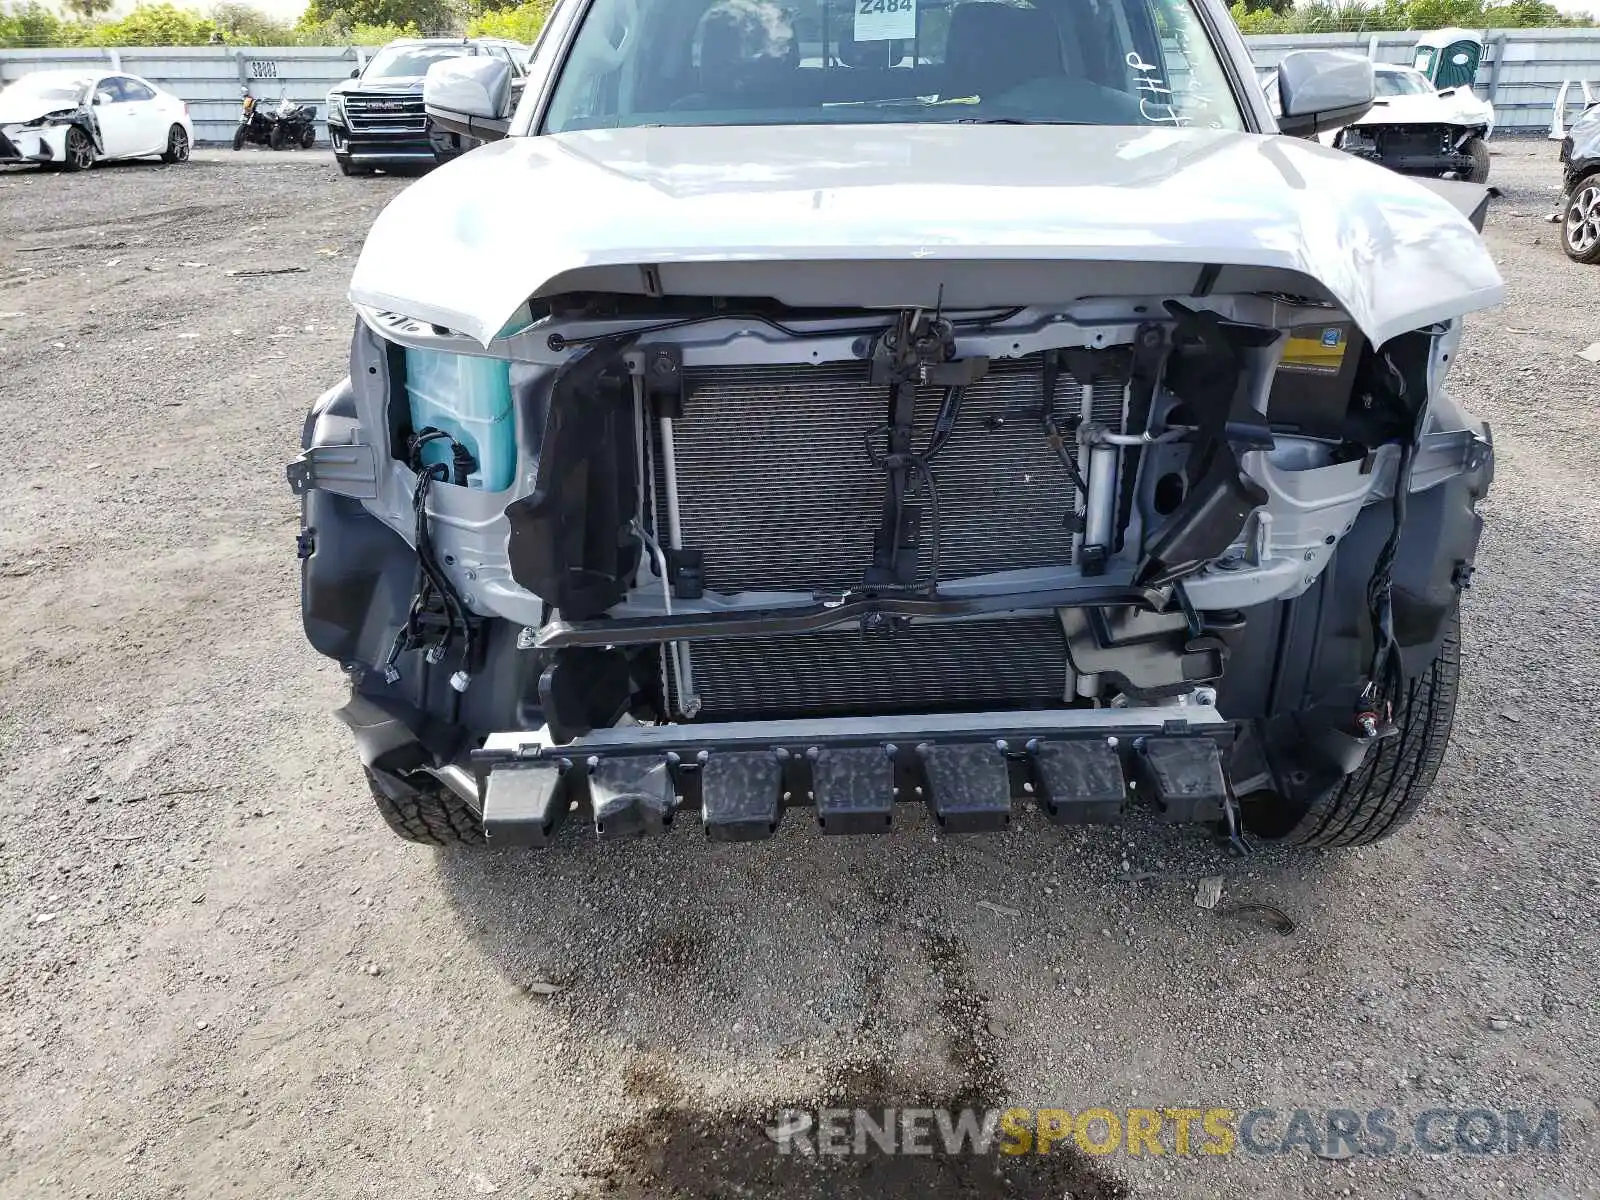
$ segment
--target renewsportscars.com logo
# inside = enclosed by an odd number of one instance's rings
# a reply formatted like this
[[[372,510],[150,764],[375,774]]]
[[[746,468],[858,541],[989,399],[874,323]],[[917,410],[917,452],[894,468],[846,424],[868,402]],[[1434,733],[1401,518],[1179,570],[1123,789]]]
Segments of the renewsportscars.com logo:
[[[913,1108],[785,1110],[767,1131],[781,1154],[828,1155],[909,1154],[1022,1156],[1070,1149],[1097,1156],[1124,1153],[1134,1156],[1288,1155],[1301,1152],[1324,1158],[1510,1154],[1559,1151],[1559,1116],[1554,1109],[1431,1108],[1407,1115],[1388,1109],[1171,1107],[1156,1108],[1004,1109]]]

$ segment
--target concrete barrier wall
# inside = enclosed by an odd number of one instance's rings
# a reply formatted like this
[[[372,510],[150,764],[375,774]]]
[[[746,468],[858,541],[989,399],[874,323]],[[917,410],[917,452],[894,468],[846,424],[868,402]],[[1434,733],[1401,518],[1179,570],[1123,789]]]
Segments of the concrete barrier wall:
[[[282,97],[317,105],[321,122],[327,89],[365,61],[369,48],[319,47],[201,47],[94,49],[0,49],[0,84],[35,70],[100,63],[144,77],[187,100],[199,141],[225,142],[236,124],[241,86],[248,83],[263,101]],[[1489,30],[1484,60],[1474,87],[1495,104],[1498,130],[1506,132],[1546,132],[1563,82],[1570,82],[1564,119],[1569,121],[1581,111],[1584,81],[1600,99],[1600,29]],[[1416,33],[1392,32],[1251,36],[1246,39],[1259,66],[1272,66],[1289,50],[1317,47],[1347,48],[1369,54],[1378,62],[1410,63]]]

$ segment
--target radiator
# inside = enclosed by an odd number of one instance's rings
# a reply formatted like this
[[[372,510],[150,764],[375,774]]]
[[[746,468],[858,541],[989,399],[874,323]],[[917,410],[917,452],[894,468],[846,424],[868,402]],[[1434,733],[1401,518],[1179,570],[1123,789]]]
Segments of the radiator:
[[[868,365],[864,363],[722,368],[686,371],[686,401],[674,433],[683,545],[702,552],[706,588],[728,593],[752,590],[832,591],[859,586],[871,561],[874,534],[882,519],[887,475],[868,460],[864,437],[885,422],[889,408],[888,387],[868,383]],[[938,496],[939,577],[944,581],[979,573],[1072,562],[1073,537],[1065,521],[1077,503],[1071,478],[1047,444],[1041,420],[1042,380],[1039,357],[997,361],[985,377],[966,391],[954,434],[931,465]],[[1079,415],[1121,429],[1126,390],[1111,377],[1084,388],[1063,372],[1053,405],[1059,424]],[[916,408],[917,448],[924,447],[944,397],[942,388],[920,391]],[[919,581],[931,580],[933,531],[929,505],[924,494]],[[662,458],[657,430],[655,512],[664,513]]]
[[[870,563],[887,487],[887,474],[869,461],[864,436],[883,425],[889,410],[888,388],[869,383],[867,363],[701,369],[686,372],[686,399],[674,432],[682,544],[703,554],[705,587],[724,593],[758,590],[836,591],[859,586]],[[1059,622],[1051,614],[918,625],[894,635],[865,634],[854,628],[770,638],[692,643],[693,675],[705,717],[980,710],[1051,705],[1068,695],[1068,666]],[[939,578],[945,582],[967,575],[1072,562],[1074,538],[1066,520],[1078,503],[1070,476],[1044,439],[1041,359],[995,361],[987,375],[966,391],[954,433],[931,466],[939,499]],[[1121,381],[1106,377],[1086,389],[1062,372],[1052,407],[1061,426],[1077,415],[1121,430],[1127,395]],[[942,389],[925,389],[917,397],[915,446],[922,449],[945,397]],[[919,578],[931,580],[933,525],[924,494]],[[654,449],[655,514],[666,513],[659,428]],[[664,517],[656,525],[665,543]]]

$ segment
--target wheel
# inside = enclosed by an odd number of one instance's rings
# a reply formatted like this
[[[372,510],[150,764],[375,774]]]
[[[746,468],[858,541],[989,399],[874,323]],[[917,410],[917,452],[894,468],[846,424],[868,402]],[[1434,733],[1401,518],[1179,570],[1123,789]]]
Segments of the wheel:
[[[369,769],[365,772],[370,789],[379,811],[392,830],[404,840],[436,846],[469,845],[482,846],[485,840],[480,816],[464,799],[431,777],[420,773],[399,777]]]
[[[1490,172],[1490,152],[1484,140],[1478,137],[1472,137],[1461,148],[1472,157],[1473,164],[1466,177],[1468,182],[1480,184],[1487,182]]]
[[[300,136],[299,142],[300,148],[309,150],[314,146],[316,139],[316,133],[314,125],[308,125],[303,130]]]
[[[282,124],[275,124],[273,127],[269,136],[269,145],[272,150],[279,151],[283,149],[285,142],[285,132]]]
[[[365,176],[372,174],[372,168],[364,165],[353,163],[348,157],[338,157],[337,160],[340,172],[346,176]]]
[[[235,152],[241,150],[246,140],[246,130],[245,126],[241,124],[235,131],[232,140],[232,148]]]
[[[66,151],[62,166],[66,171],[79,171],[86,170],[93,166],[96,156],[93,144],[87,132],[78,126],[73,126],[68,129],[65,142]]]
[[[1247,830],[1263,838],[1306,847],[1358,846],[1380,841],[1410,821],[1433,783],[1447,745],[1453,723],[1459,684],[1460,632],[1458,611],[1448,618],[1439,653],[1427,672],[1408,682],[1404,703],[1396,703],[1393,718],[1399,732],[1374,746],[1362,766],[1335,787],[1296,806],[1277,794],[1259,792],[1240,799]]]
[[[187,133],[181,125],[175,124],[169,130],[167,149],[161,156],[162,161],[170,164],[184,162],[190,158],[190,141]]]
[[[1562,246],[1568,257],[1579,263],[1594,264],[1600,261],[1600,172],[1585,177],[1576,184],[1569,196],[1563,216],[1561,235]]]

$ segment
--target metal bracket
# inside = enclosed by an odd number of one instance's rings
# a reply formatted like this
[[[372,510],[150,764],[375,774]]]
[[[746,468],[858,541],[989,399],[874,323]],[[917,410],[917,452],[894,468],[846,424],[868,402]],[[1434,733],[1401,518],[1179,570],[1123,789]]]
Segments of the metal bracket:
[[[643,378],[646,394],[654,401],[656,415],[674,420],[683,418],[686,397],[682,347],[671,343],[645,343],[623,355],[630,374]]]
[[[312,447],[286,466],[286,475],[292,493],[298,496],[312,490],[321,490],[358,499],[374,499],[378,498],[376,455],[372,447],[365,444],[350,444]]]

